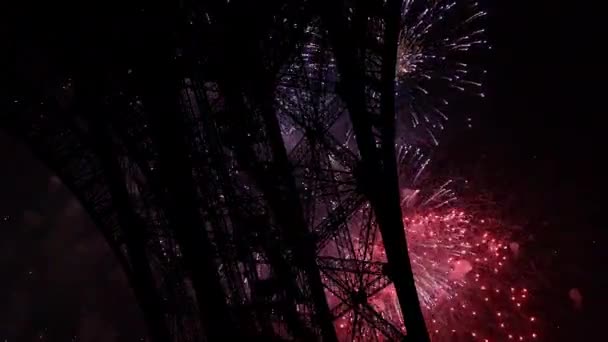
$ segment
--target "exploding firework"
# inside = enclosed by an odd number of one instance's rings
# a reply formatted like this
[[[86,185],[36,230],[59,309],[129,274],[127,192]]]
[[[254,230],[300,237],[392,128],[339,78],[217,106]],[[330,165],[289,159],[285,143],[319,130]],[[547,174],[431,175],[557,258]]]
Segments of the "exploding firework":
[[[406,160],[417,163],[415,167],[402,163],[402,173],[411,170],[408,174],[415,178],[409,184],[418,188],[402,188],[402,205],[410,256],[419,298],[432,341],[459,341],[534,340],[539,338],[537,317],[531,312],[528,303],[532,294],[529,286],[531,280],[522,276],[518,267],[519,243],[511,237],[512,231],[511,227],[490,210],[481,210],[462,199],[457,199],[453,182],[445,182],[430,190],[425,189],[429,181],[422,181],[428,160],[419,150],[408,147],[401,147],[400,161]],[[351,231],[355,245],[371,242],[367,259],[371,262],[386,262],[382,241],[376,227],[372,228],[373,239],[361,240],[361,232],[367,229],[364,221],[371,217],[370,208],[364,208],[360,214],[353,217]],[[388,286],[369,297],[368,302],[379,314],[396,327],[402,327],[403,323],[394,287]],[[362,329],[362,324],[357,322],[354,312],[348,312],[335,322],[343,340],[350,340],[348,336],[356,329],[379,340],[385,340],[386,335],[372,329]],[[356,255],[353,257],[364,259],[366,255]],[[354,321],[359,327],[352,327]]]
[[[441,341],[466,340],[472,337],[482,341],[487,340],[505,340],[510,339],[529,340],[537,337],[534,315],[527,313],[526,304],[530,295],[523,279],[517,275],[517,270],[513,260],[516,252],[512,247],[514,242],[510,240],[507,229],[502,222],[457,208],[415,213],[405,216],[406,232],[409,243],[413,269],[420,299],[433,340]]]
[[[397,124],[397,137],[402,143],[419,146],[439,145],[440,133],[445,129],[449,114],[448,104],[462,99],[463,95],[484,97],[483,82],[485,71],[475,60],[490,47],[484,36],[483,19],[487,13],[479,8],[478,3],[467,0],[406,0],[403,5],[401,20],[402,28],[398,37],[395,93]],[[344,140],[341,136],[346,135],[345,144],[352,147],[353,133],[348,119],[348,112],[336,93],[336,85],[340,79],[333,52],[318,28],[310,27],[307,31],[309,38],[293,61],[282,70],[278,88],[278,109],[284,136],[293,132],[294,125],[313,130],[311,122],[322,122],[329,132]],[[377,73],[381,64],[380,56],[371,55],[365,67],[369,74]],[[378,94],[370,90],[368,102],[378,98]],[[377,40],[382,40],[380,32]],[[313,115],[318,117],[311,121]]]
[[[414,276],[426,321],[433,341],[460,341],[533,340],[538,338],[537,318],[528,308],[527,304],[532,294],[527,285],[529,281],[518,274],[517,263],[518,244],[510,238],[510,230],[501,220],[465,209],[459,209],[457,205],[447,205],[440,208],[412,209],[404,218]],[[402,327],[403,323],[394,287],[388,286],[374,293],[368,300],[373,309],[396,327]],[[365,341],[365,334],[382,340],[386,337],[381,331],[377,331],[358,322],[354,311],[344,313],[336,322],[337,329],[343,339],[348,340],[353,330],[358,330]],[[385,262],[385,257],[381,239],[378,232],[374,230],[373,246],[368,246],[371,251],[371,262]],[[330,303],[338,301],[329,293]],[[357,236],[354,240],[355,244],[361,240]]]
[[[528,302],[533,293],[530,278],[524,277],[518,256],[520,252],[518,240],[513,237],[514,228],[500,217],[498,210],[483,199],[470,200],[457,197],[459,181],[435,182],[428,169],[431,160],[421,148],[401,144],[397,148],[403,214],[410,257],[421,306],[433,341],[533,340],[539,338],[537,318]],[[382,275],[385,271],[382,267],[386,261],[383,243],[370,206],[365,204],[348,219],[347,230],[348,238],[336,235],[334,245],[328,244],[321,254],[335,261],[330,265],[324,264],[328,299],[337,317],[335,325],[341,339],[346,341],[391,340],[403,333],[403,320],[394,288]],[[383,326],[374,320],[375,312],[386,322]]]
[[[485,71],[469,60],[489,47],[484,37],[484,30],[481,19],[486,15],[476,2],[463,1],[425,0],[406,0],[403,5],[402,20],[403,29],[400,34],[398,49],[396,106],[401,127],[408,132],[405,136],[409,144],[425,143],[428,137],[433,145],[439,144],[438,135],[444,128],[447,119],[446,108],[452,97],[471,94],[483,97],[482,82]],[[412,135],[412,130],[420,132]]]
[[[536,332],[531,325],[537,318],[526,314],[526,300],[530,295],[517,274],[509,228],[492,215],[472,208],[456,198],[456,181],[435,183],[426,170],[431,160],[424,149],[438,144],[439,135],[447,119],[446,107],[455,94],[476,94],[483,97],[481,80],[484,73],[469,62],[473,51],[487,47],[480,21],[485,15],[475,3],[437,0],[413,0],[404,2],[396,68],[397,147],[400,170],[399,179],[406,231],[415,279],[427,323],[434,341],[517,339],[535,338]],[[329,303],[336,318],[336,328],[342,340],[392,340],[403,334],[403,321],[394,290],[382,267],[386,261],[380,236],[369,204],[357,193],[355,172],[358,156],[347,109],[335,90],[339,77],[331,49],[325,48],[322,34],[310,29],[311,38],[293,62],[284,69],[277,90],[277,109],[285,143],[296,170],[313,230],[320,236],[320,262]],[[327,225],[337,225],[337,221],[344,222],[336,231],[327,231]]]

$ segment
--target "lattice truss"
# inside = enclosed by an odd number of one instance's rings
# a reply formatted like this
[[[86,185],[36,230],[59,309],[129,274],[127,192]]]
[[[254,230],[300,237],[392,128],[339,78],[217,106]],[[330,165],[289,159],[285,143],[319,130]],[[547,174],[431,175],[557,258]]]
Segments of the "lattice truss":
[[[339,339],[352,341],[385,340],[399,340],[403,338],[403,321],[399,307],[387,302],[385,307],[378,307],[378,297],[386,296],[387,288],[392,285],[387,272],[386,256],[379,248],[381,239],[373,212],[357,177],[358,170],[361,160],[354,140],[352,126],[346,105],[337,91],[339,77],[334,56],[325,37],[316,30],[309,29],[309,40],[283,71],[277,89],[276,101],[284,139],[299,187],[309,229],[315,238],[317,251],[317,262],[323,276],[323,280]],[[379,113],[378,95],[370,88],[367,98],[369,113]],[[372,63],[367,77],[378,76],[377,65]]]
[[[36,97],[16,96],[2,124],[27,142],[76,195],[106,237],[124,267],[150,326],[151,338],[158,341],[204,341],[229,336],[236,338],[257,337],[280,340],[369,341],[402,340],[406,334],[400,305],[381,299],[393,288],[390,267],[382,245],[378,216],[379,195],[386,187],[369,181],[386,163],[362,153],[352,108],[367,118],[375,152],[387,142],[382,119],[383,71],[386,3],[380,2],[355,11],[349,5],[335,12],[321,11],[306,2],[280,7],[264,18],[266,26],[241,40],[256,39],[258,43],[247,47],[228,30],[233,19],[230,5],[188,11],[182,18],[190,24],[180,34],[185,42],[171,52],[164,76],[136,78],[151,71],[146,63],[123,70],[105,70],[112,74],[105,81],[64,78],[56,89]],[[341,33],[326,23],[333,15],[344,23],[343,31],[358,35],[358,65],[346,63],[344,50],[331,37]],[[214,43],[214,49],[206,50],[194,42],[202,37]],[[365,12],[368,19],[357,22],[357,13]],[[361,98],[353,98],[353,90],[360,91]],[[344,83],[354,79],[358,88]]]

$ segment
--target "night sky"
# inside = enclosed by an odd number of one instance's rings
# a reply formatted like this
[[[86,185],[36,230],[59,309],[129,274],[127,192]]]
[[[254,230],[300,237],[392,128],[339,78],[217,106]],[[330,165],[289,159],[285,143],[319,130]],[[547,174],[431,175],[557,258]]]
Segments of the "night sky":
[[[0,158],[3,162],[0,174],[0,341],[71,341],[75,335],[78,341],[102,342],[109,341],[138,341],[140,337],[145,336],[142,317],[124,274],[111,250],[74,197],[53,174],[22,145],[5,135],[0,135]]]
[[[603,313],[608,307],[606,270],[608,234],[604,223],[600,223],[603,185],[601,163],[605,153],[600,121],[600,87],[593,82],[599,78],[600,59],[591,53],[598,42],[598,22],[588,17],[592,11],[584,2],[564,4],[522,1],[496,1],[490,8],[489,34],[493,49],[488,59],[487,99],[471,113],[474,127],[464,130],[458,127],[448,132],[437,158],[436,167],[471,179],[475,186],[493,192],[504,210],[526,230],[529,261],[538,271],[539,309],[547,327],[544,336],[546,341],[596,340],[603,329]],[[35,341],[42,337],[50,341],[68,341],[75,335],[81,341],[136,341],[145,334],[141,316],[124,276],[110,250],[74,198],[62,185],[25,147],[4,135],[0,137],[0,341]],[[33,79],[49,72],[47,64],[31,62]],[[582,296],[582,307],[576,308],[568,293],[575,288]]]

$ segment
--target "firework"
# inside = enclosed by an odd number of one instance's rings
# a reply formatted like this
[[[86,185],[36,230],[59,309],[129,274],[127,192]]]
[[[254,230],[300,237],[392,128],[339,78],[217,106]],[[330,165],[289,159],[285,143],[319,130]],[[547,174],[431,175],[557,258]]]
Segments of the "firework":
[[[421,148],[408,145],[398,145],[399,174],[404,222],[410,257],[421,306],[433,341],[462,341],[531,340],[539,338],[537,317],[528,308],[528,302],[532,294],[531,279],[524,277],[518,256],[520,249],[519,242],[512,237],[513,229],[486,201],[457,198],[459,181],[453,180],[438,182],[431,177],[428,168],[431,160]],[[337,237],[334,245],[328,245],[321,254],[335,259],[365,261],[368,266],[352,271],[343,264],[337,267],[347,271],[327,273],[325,279],[329,302],[338,316],[335,325],[342,340],[392,340],[391,329],[404,333],[404,324],[394,288],[387,282],[382,285],[371,285],[375,279],[373,264],[386,262],[383,243],[370,206],[366,204],[350,217],[347,224],[349,238]],[[393,326],[383,330],[370,324],[370,317],[360,317],[367,310],[361,299],[354,298],[360,290],[366,293],[371,308]],[[345,300],[351,302],[351,308],[339,309]]]
[[[491,218],[481,218],[476,214],[454,208],[447,210],[416,213],[405,217],[413,271],[421,302],[433,340],[437,341],[473,338],[480,340],[532,339],[537,337],[535,326],[535,316],[526,312],[526,304],[530,295],[526,286],[526,282],[519,277],[513,259],[515,252],[508,246],[512,243],[502,223]]]
[[[396,106],[401,128],[408,133],[401,136],[411,144],[426,144],[428,138],[433,145],[438,145],[438,134],[444,129],[447,119],[446,108],[452,98],[466,94],[471,94],[483,97],[482,81],[485,71],[469,61],[474,56],[489,47],[485,38],[481,20],[487,13],[481,10],[476,2],[433,0],[405,0],[402,12],[402,30],[399,37],[396,91]]]
[[[511,239],[509,228],[493,217],[472,212],[467,209],[459,209],[455,204],[433,209],[419,207],[404,217],[412,265],[419,297],[431,336],[433,341],[474,341],[533,340],[539,338],[537,317],[528,308],[527,304],[532,294],[527,285],[529,281],[520,275],[517,268],[517,242]],[[375,311],[396,327],[402,327],[403,323],[394,287],[388,286],[370,297],[368,301]],[[359,326],[352,326],[356,319],[354,310],[343,314],[336,322],[336,327],[343,340],[352,340],[348,337],[354,329],[359,332],[359,339],[374,336],[380,340],[386,340],[384,334],[358,321]],[[367,246],[371,251],[369,260],[373,262],[382,262],[386,260],[378,231],[374,230],[373,246]],[[329,291],[328,296],[330,303],[339,303],[338,298]],[[353,240],[357,251],[360,239],[356,236]],[[356,276],[352,274],[352,281],[357,282]]]
[[[447,120],[447,106],[455,94],[476,94],[483,97],[481,79],[484,72],[475,68],[468,61],[473,51],[487,46],[479,20],[486,15],[475,3],[434,0],[413,0],[404,2],[396,68],[397,148],[400,168],[399,179],[406,231],[415,279],[430,332],[434,341],[482,340],[533,338],[537,333],[531,325],[536,318],[526,314],[527,287],[521,286],[513,261],[512,243],[508,228],[492,216],[467,207],[456,196],[458,183],[452,180],[436,183],[426,170],[430,162],[426,149],[438,144],[439,135]],[[387,261],[370,206],[356,194],[355,177],[358,155],[346,106],[335,91],[339,79],[331,49],[324,48],[322,35],[311,29],[311,38],[293,62],[285,67],[277,87],[277,110],[284,141],[300,182],[314,232],[324,234],[319,254],[336,265],[321,265],[328,301],[336,317],[335,326],[342,340],[392,340],[405,333],[394,289],[389,283],[373,284],[381,271],[372,268]],[[326,217],[344,221],[343,231],[323,232]],[[391,324],[380,327],[374,320],[374,312]],[[380,64],[371,59],[370,69]]]
[[[450,102],[470,95],[483,97],[483,81],[486,71],[473,60],[490,47],[484,36],[483,19],[486,15],[477,3],[466,0],[408,0],[403,3],[401,19],[402,27],[398,41],[395,90],[396,94],[397,137],[403,143],[419,146],[433,146],[439,144],[440,134],[446,126]],[[310,39],[301,47],[301,53],[282,70],[278,88],[278,111],[285,136],[293,133],[294,125],[311,130],[310,122],[323,122],[327,127],[328,131],[352,148],[353,133],[344,104],[340,101],[335,89],[339,76],[332,50],[327,44],[318,28],[310,27],[307,31]],[[380,56],[369,56],[366,71],[371,74],[379,71]],[[373,91],[367,95],[370,101],[379,99]],[[376,40],[382,40],[381,34]],[[293,122],[298,117],[300,122]]]
[[[533,294],[528,285],[530,280],[520,275],[518,265],[519,243],[511,238],[511,228],[494,215],[464,205],[467,201],[457,200],[448,182],[426,195],[420,190],[403,189],[407,196],[403,199],[404,221],[412,266],[419,297],[432,341],[481,341],[534,340],[539,338],[537,316],[528,309],[528,302]],[[403,322],[394,288],[389,286],[371,296],[368,301],[376,311],[396,327],[403,327]],[[368,259],[373,262],[382,262],[386,260],[378,230],[374,226],[371,250]],[[353,329],[354,313],[349,311],[336,321],[336,326],[343,339],[348,340]],[[363,241],[360,237],[365,225],[362,221],[369,212],[354,217],[351,232],[355,246]],[[360,322],[357,330],[381,340],[386,340],[382,333],[369,328],[363,329]],[[356,258],[365,258],[365,255],[355,255]]]

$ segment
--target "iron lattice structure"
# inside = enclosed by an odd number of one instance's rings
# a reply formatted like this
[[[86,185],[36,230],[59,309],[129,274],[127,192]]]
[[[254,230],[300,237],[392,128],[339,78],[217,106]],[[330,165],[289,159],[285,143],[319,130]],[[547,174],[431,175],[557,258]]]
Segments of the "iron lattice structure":
[[[395,72],[401,1],[311,1],[257,3],[247,1],[166,3],[162,5],[134,4],[132,8],[117,7],[110,10],[111,25],[96,27],[90,43],[68,49],[76,61],[39,89],[13,86],[2,120],[2,128],[25,141],[65,182],[95,221],[123,265],[148,322],[152,341],[295,340],[309,341],[428,340],[410,268],[400,205],[395,146]],[[390,310],[372,304],[370,299],[391,285],[398,295],[400,305]],[[373,250],[381,238],[386,254]],[[110,38],[94,41],[107,33]]]

